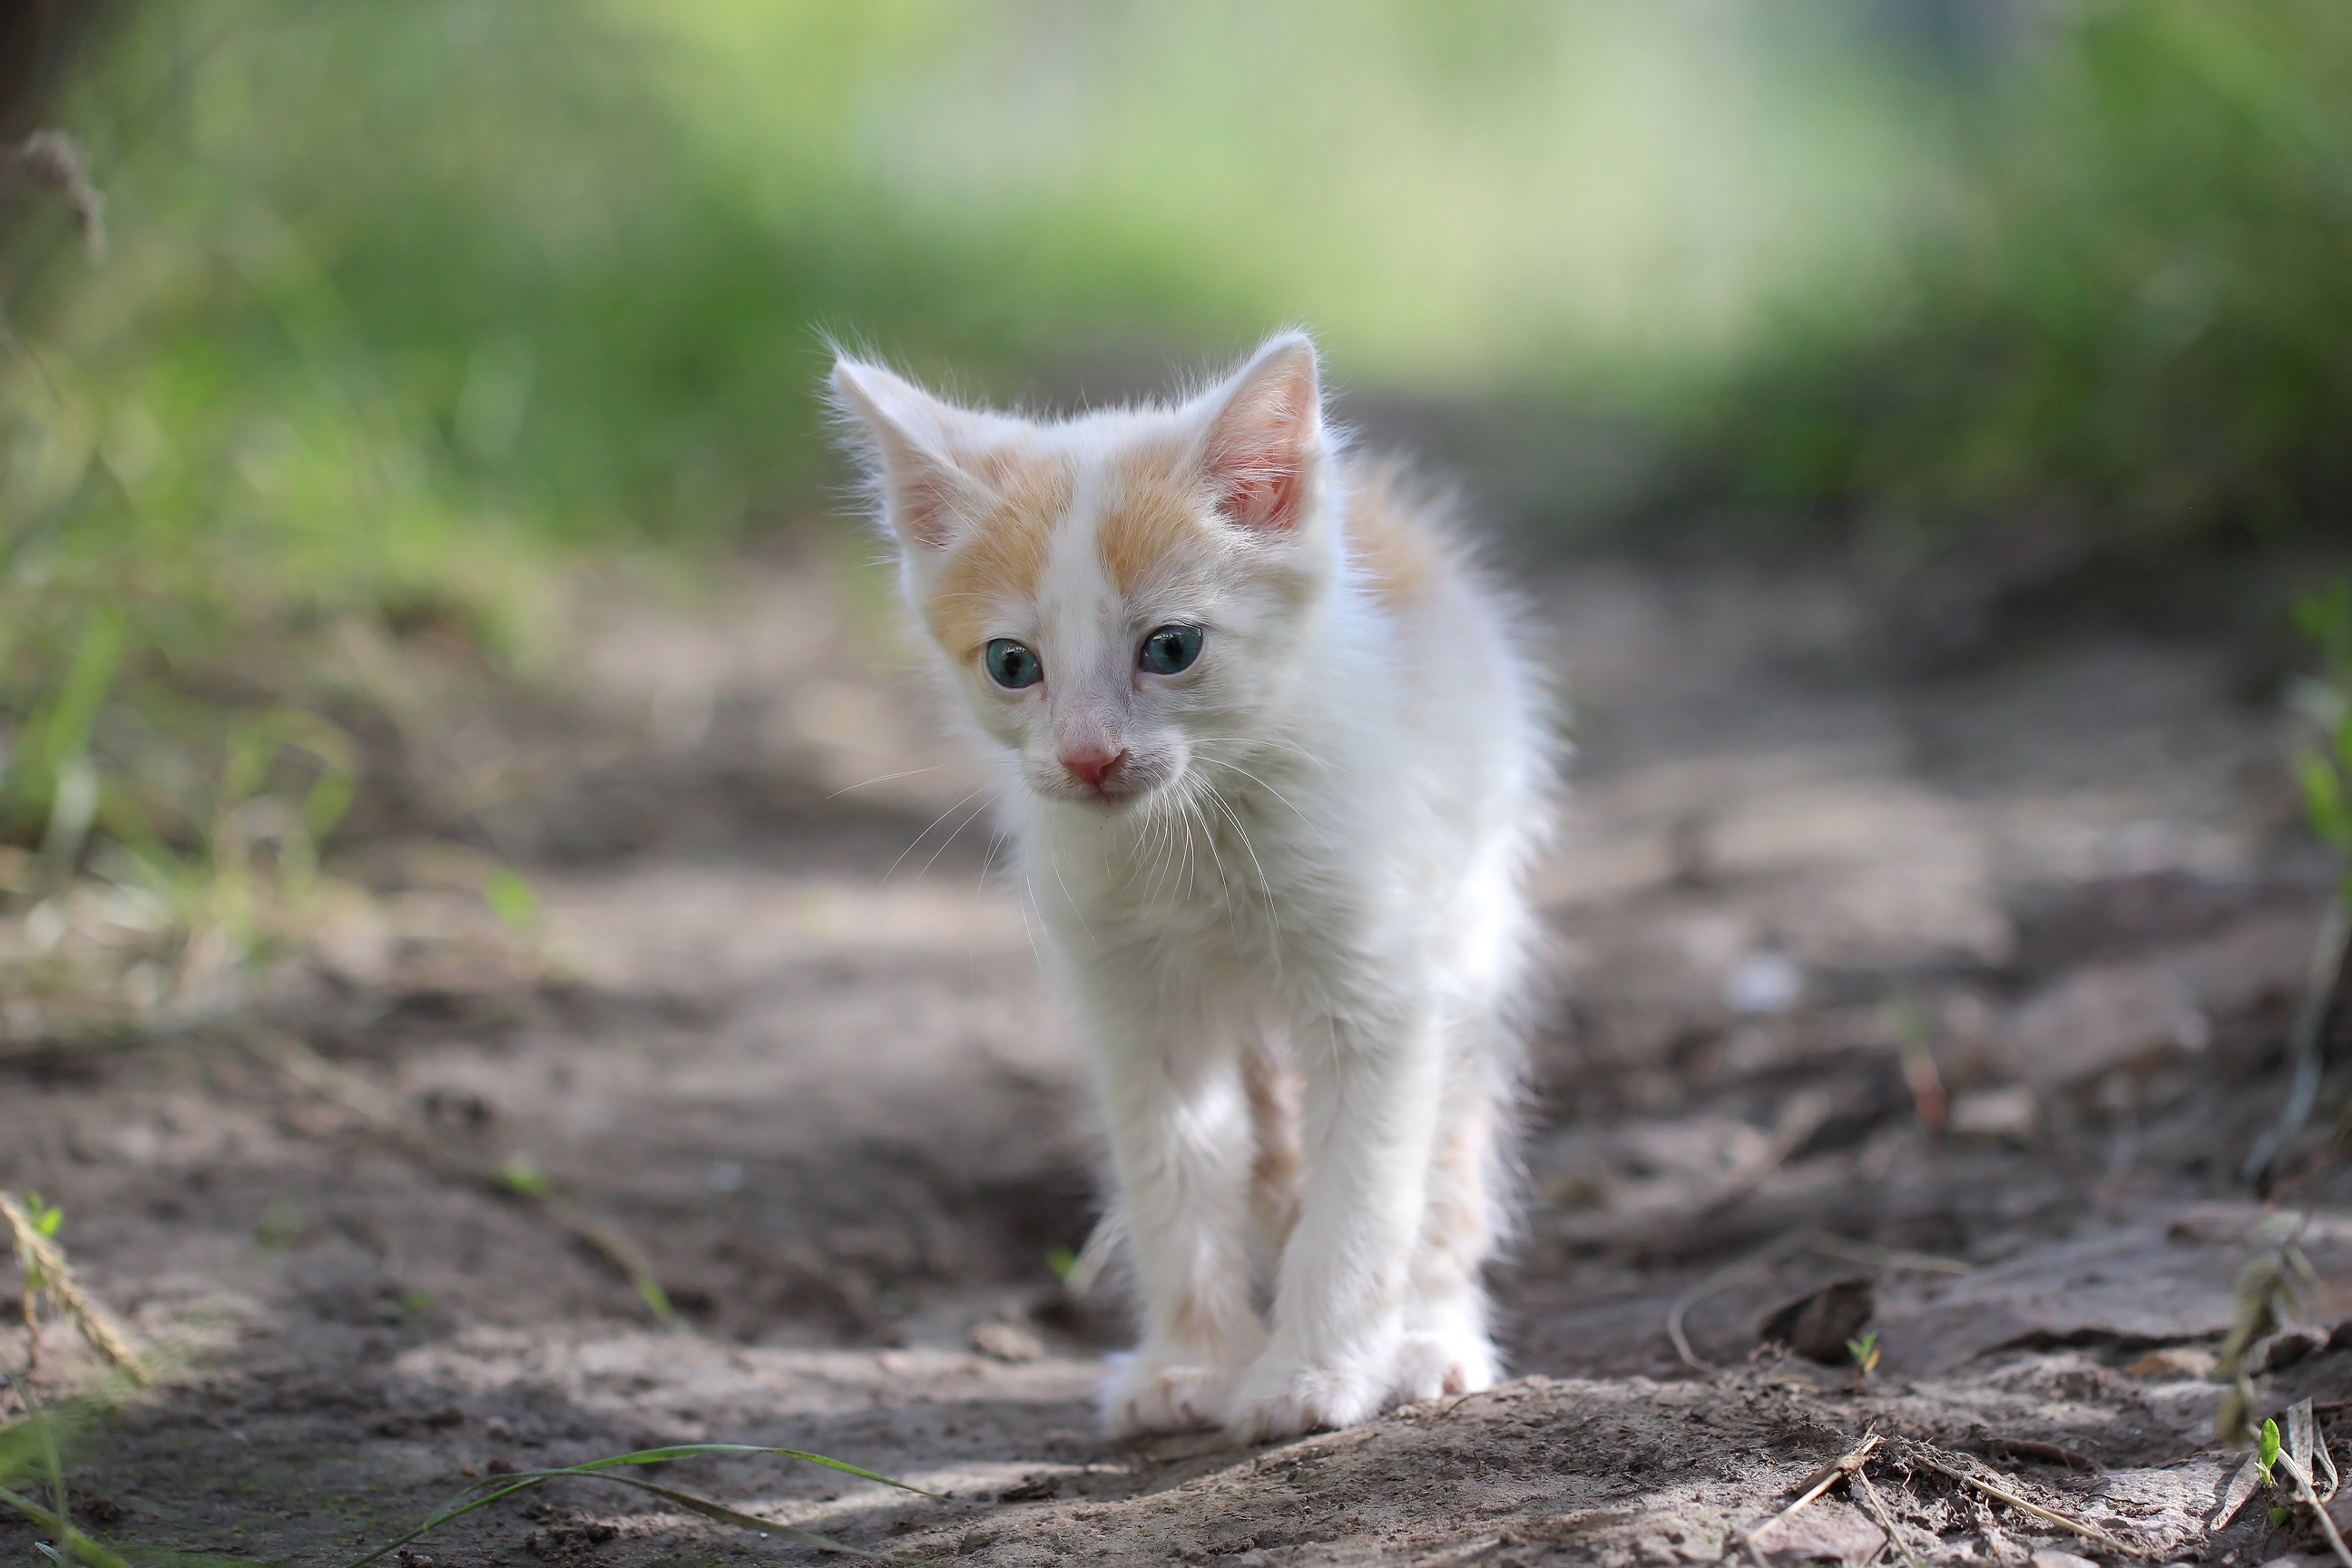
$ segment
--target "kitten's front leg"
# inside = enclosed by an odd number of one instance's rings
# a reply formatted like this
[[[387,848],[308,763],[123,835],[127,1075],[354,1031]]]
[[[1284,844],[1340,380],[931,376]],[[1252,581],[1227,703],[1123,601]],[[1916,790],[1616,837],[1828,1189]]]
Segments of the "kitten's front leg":
[[[1325,1031],[1302,1029],[1300,1056],[1307,1072],[1307,1142],[1311,1171],[1301,1215],[1284,1254],[1277,1280],[1272,1343],[1237,1385],[1225,1421],[1234,1436],[1249,1442],[1357,1423],[1378,1414],[1391,1395],[1402,1332],[1410,1268],[1419,1230],[1442,1086],[1441,1045],[1428,1017],[1418,1016],[1370,1026],[1331,1023],[1325,1052],[1307,1045]]]
[[[1250,1300],[1248,1186],[1252,1126],[1234,1041],[1202,1019],[1162,1005],[1142,1006],[1132,971],[1090,997],[1097,1038],[1097,1066],[1123,1210],[1143,1298],[1143,1342],[1110,1377],[1104,1393],[1105,1418],[1115,1436],[1213,1426],[1223,1422],[1233,1382],[1264,1348],[1266,1337]]]

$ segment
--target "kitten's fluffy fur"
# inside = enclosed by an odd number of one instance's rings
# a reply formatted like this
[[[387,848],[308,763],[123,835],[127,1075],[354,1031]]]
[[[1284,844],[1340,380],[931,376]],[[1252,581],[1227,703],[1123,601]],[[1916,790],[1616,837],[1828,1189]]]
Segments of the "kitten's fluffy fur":
[[[1512,1015],[1525,978],[1533,924],[1519,883],[1546,826],[1550,758],[1540,698],[1506,608],[1394,469],[1345,453],[1323,420],[1314,346],[1296,333],[1275,337],[1232,375],[1189,401],[1044,422],[950,406],[877,365],[843,359],[832,384],[869,449],[882,517],[899,546],[904,590],[1006,782],[1003,805],[1027,887],[1088,1034],[1142,1305],[1142,1343],[1109,1377],[1104,1410],[1118,1434],[1222,1425],[1246,1440],[1349,1425],[1396,1403],[1487,1386],[1498,1374],[1480,1270],[1504,1219],[1508,1111],[1518,1056]]]

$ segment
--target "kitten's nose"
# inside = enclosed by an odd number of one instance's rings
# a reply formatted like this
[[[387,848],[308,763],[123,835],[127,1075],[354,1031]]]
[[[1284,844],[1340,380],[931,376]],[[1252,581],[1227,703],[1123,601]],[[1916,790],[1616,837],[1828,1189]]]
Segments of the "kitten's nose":
[[[1059,756],[1060,764],[1072,775],[1087,785],[1099,791],[1112,773],[1121,765],[1127,754],[1125,751],[1098,743],[1065,750]]]

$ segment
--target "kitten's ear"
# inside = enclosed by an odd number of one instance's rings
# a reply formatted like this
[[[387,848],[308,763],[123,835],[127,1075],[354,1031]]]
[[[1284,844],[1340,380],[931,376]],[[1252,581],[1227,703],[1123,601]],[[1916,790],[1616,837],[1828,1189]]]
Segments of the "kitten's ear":
[[[1237,526],[1265,533],[1286,532],[1299,524],[1321,446],[1322,428],[1318,361],[1313,343],[1304,333],[1289,332],[1271,340],[1206,400],[1212,410],[1201,448],[1200,463],[1218,492],[1218,513]]]
[[[887,369],[842,357],[830,377],[837,406],[864,425],[877,461],[886,522],[908,544],[937,549],[950,542],[959,516],[969,516],[986,505],[990,493],[984,485],[948,457],[956,426],[974,417],[933,397]]]

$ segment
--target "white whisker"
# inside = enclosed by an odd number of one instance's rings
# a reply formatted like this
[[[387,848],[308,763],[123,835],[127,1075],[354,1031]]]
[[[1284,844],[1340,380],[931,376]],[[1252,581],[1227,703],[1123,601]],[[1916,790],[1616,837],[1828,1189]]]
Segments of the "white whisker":
[[[939,814],[900,853],[880,880],[885,884],[912,851],[947,817],[990,786],[982,785],[968,794]]]
[[[1277,976],[1281,966],[1281,924],[1271,884],[1239,815],[1231,803],[1212,788],[1208,794],[1234,826],[1257,872],[1273,936],[1272,954]]]
[[[991,800],[984,802],[961,822],[955,826],[934,852],[918,876],[927,875],[940,858],[970,824],[985,815],[994,803],[992,795]]]
[[[1201,786],[1187,802],[1187,809],[1199,818],[1208,850],[1216,869],[1221,900],[1225,908],[1229,929],[1237,943],[1240,940],[1237,912],[1232,891],[1232,882],[1217,847],[1215,826],[1199,809],[1199,795],[1205,794],[1213,802],[1217,799],[1213,791],[1202,780]]]
[[[1078,920],[1082,930],[1086,931],[1090,944],[1099,949],[1099,943],[1076,899],[1069,889],[1059,866],[1057,853],[1049,838],[1047,844],[1049,864],[1068,906]]]
[[[949,764],[937,764],[932,766],[878,775],[841,788],[824,797],[829,801],[845,794],[875,784],[919,775],[941,770]]]
[[[1332,847],[1328,839],[1321,831],[1320,827],[1286,796],[1273,785],[1248,770],[1230,762],[1217,762],[1213,765],[1225,768],[1253,781],[1298,817],[1328,850]]]
[[[1010,829],[1003,829],[991,836],[974,887],[975,894],[984,890],[987,879],[998,852],[1013,837]]]
[[[1324,771],[1352,775],[1353,770],[1345,768],[1294,742],[1269,735],[1255,735],[1246,738],[1236,738],[1227,741],[1202,743],[1203,753],[1213,753],[1213,747],[1217,744],[1229,745],[1239,755],[1259,749],[1275,749],[1295,753],[1302,760]]]

